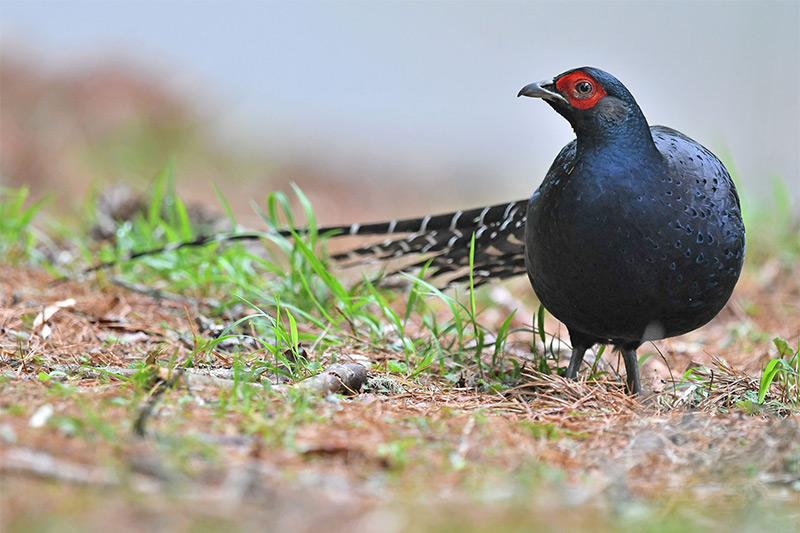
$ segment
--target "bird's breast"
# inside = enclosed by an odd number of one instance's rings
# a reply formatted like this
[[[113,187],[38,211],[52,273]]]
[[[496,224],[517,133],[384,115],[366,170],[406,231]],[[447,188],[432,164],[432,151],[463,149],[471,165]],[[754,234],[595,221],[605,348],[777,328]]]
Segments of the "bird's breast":
[[[735,221],[720,224],[729,206],[704,193],[697,185],[698,178],[646,167],[593,169],[577,163],[571,172],[551,173],[530,201],[526,226],[526,264],[533,288],[544,305],[551,313],[571,327],[602,338],[636,339],[657,322],[659,334],[670,336],[698,327],[715,315],[730,295],[741,267],[741,257],[730,256],[743,251],[743,245],[721,246],[724,236],[739,231]]]

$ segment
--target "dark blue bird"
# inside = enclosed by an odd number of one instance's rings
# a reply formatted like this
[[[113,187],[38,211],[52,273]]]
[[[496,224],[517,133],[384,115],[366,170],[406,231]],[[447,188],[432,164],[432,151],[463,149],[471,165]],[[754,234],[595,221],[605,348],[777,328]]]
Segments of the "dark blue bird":
[[[421,255],[420,259],[404,269],[430,264],[427,272],[449,283],[469,280],[470,244],[474,237],[473,278],[476,284],[526,273],[543,306],[567,326],[573,349],[566,376],[575,379],[587,349],[596,344],[612,344],[620,349],[625,363],[629,390],[637,395],[641,390],[636,351],[644,341],[673,337],[700,327],[713,318],[727,302],[738,279],[744,258],[745,234],[737,192],[729,173],[714,154],[683,134],[662,126],[650,127],[631,93],[613,76],[597,68],[583,67],[523,88],[518,95],[541,98],[571,123],[577,138],[560,151],[542,183],[530,199],[431,216],[369,224],[323,227],[317,231],[337,235],[386,235],[386,240],[331,257],[338,261],[368,259],[387,260],[398,256]],[[263,233],[210,236],[130,255],[89,269],[103,268],[129,259],[178,248],[228,240],[258,239]]]
[[[643,342],[675,336],[698,328],[716,316],[728,300],[739,277],[744,257],[745,235],[736,188],[724,165],[709,150],[675,130],[659,126],[650,127],[632,95],[617,79],[602,70],[586,67],[565,72],[553,79],[525,86],[518,95],[542,98],[571,124],[578,138],[563,148],[528,204],[525,231],[525,254],[528,277],[543,306],[568,327],[573,350],[566,376],[574,379],[587,349],[596,344],[613,344],[621,350],[626,367],[628,388],[635,393],[641,392],[636,351]]]

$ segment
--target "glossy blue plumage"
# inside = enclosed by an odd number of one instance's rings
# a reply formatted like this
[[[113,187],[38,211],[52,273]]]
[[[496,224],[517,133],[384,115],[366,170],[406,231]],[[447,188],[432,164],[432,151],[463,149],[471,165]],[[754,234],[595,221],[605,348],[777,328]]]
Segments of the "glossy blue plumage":
[[[610,75],[596,69],[582,68],[608,92],[593,108],[583,110],[538,93],[573,125],[578,137],[560,152],[528,206],[525,234],[526,268],[535,292],[547,310],[567,326],[575,350],[568,375],[573,378],[586,349],[596,343],[612,343],[624,349],[631,388],[638,392],[638,370],[635,366],[635,350],[642,342],[674,336],[696,329],[711,320],[727,302],[738,279],[744,258],[744,231],[737,192],[727,169],[709,150],[675,130],[659,126],[650,128],[630,93]]]
[[[576,162],[574,141],[562,151],[539,189],[531,199],[527,213],[526,254],[529,276],[536,294],[551,313],[573,330],[615,344],[675,336],[696,329],[714,317],[727,301],[739,276],[744,254],[744,232],[736,190],[726,169],[713,154],[692,140],[669,128],[653,127],[653,136],[664,164],[642,164],[638,160],[626,168],[616,165],[592,166]]]

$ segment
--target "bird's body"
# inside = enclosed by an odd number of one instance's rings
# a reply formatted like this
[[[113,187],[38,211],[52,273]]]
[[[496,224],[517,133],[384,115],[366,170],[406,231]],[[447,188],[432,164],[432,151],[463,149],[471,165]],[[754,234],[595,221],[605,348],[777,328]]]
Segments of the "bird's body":
[[[604,342],[618,344],[672,337],[695,329],[712,319],[726,303],[738,278],[743,256],[743,231],[735,189],[722,164],[706,149],[676,131],[656,126],[651,129],[661,161],[626,166],[596,165],[577,161],[574,141],[564,149],[528,205],[525,239],[528,273],[535,292],[547,309],[573,331]]]
[[[477,283],[527,273],[540,302],[569,329],[573,350],[566,377],[575,378],[586,350],[595,344],[613,344],[621,350],[626,366],[628,387],[633,394],[641,392],[636,351],[643,342],[674,336],[696,329],[711,320],[727,302],[738,279],[744,258],[744,230],[736,188],[721,161],[704,147],[675,130],[658,126],[650,127],[631,94],[616,78],[598,69],[583,67],[521,89],[520,95],[542,98],[571,123],[577,138],[562,149],[541,184],[529,201],[520,201],[433,216],[371,224],[319,228],[318,232],[336,235],[387,235],[386,241],[332,257],[337,261],[367,256],[381,260],[421,253],[423,259],[410,266],[429,264],[428,274],[458,282],[469,278],[464,269],[470,266],[470,245],[474,235],[473,278]],[[231,238],[217,236],[165,247],[171,249]],[[159,252],[165,249],[133,254],[126,259]],[[245,234],[234,239],[258,238],[260,234]]]
[[[565,72],[554,79],[526,86],[519,94],[542,98],[570,122],[578,138],[563,149],[529,202],[526,219],[525,252],[528,277],[543,306],[566,325],[574,348],[566,377],[575,377],[585,351],[594,344],[614,344],[622,351],[631,392],[641,391],[635,350],[645,341],[675,336],[698,328],[716,316],[728,300],[739,277],[744,257],[744,230],[737,191],[725,167],[709,150],[675,130],[658,126],[650,127],[631,94],[617,79],[598,69],[586,67]]]

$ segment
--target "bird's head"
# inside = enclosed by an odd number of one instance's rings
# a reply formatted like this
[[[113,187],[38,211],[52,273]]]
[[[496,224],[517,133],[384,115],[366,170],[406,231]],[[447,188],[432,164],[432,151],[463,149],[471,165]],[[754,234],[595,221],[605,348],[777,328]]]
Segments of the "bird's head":
[[[630,128],[639,129],[642,125],[647,126],[646,121],[632,95],[621,82],[607,72],[591,67],[581,67],[562,73],[554,78],[527,85],[519,91],[518,96],[541,98],[569,121],[579,138],[583,135],[595,135],[610,134]]]

